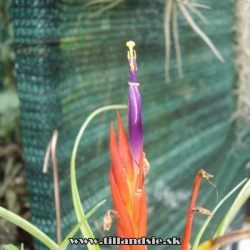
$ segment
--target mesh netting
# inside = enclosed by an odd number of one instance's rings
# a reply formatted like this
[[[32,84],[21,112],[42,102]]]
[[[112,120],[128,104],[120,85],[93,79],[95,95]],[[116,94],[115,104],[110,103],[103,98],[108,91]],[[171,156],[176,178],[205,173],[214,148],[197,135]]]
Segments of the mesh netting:
[[[11,11],[15,35],[17,81],[20,99],[23,143],[27,170],[32,222],[51,237],[56,240],[56,226],[53,184],[51,166],[48,174],[42,174],[42,169],[45,151],[54,129],[59,130],[59,138],[57,150],[59,168],[62,217],[62,229],[64,238],[76,222],[72,203],[69,174],[70,157],[74,141],[81,125],[90,113],[101,106],[112,104],[127,104],[128,74],[125,43],[129,40],[135,40],[138,59],[138,76],[143,108],[143,127],[145,151],[151,167],[146,183],[149,210],[148,235],[165,238],[175,236],[182,238],[186,213],[193,184],[197,171],[202,168],[215,176],[212,182],[217,185],[220,199],[246,176],[247,151],[232,150],[236,143],[234,124],[229,121],[235,109],[235,99],[232,92],[236,76],[233,64],[233,42],[232,27],[234,23],[233,1],[202,1],[212,7],[212,10],[201,10],[210,22],[208,26],[195,17],[197,23],[211,39],[224,58],[226,63],[221,63],[202,40],[190,27],[182,15],[178,11],[179,34],[184,76],[181,80],[178,75],[173,42],[171,46],[171,57],[170,66],[171,82],[167,84],[165,78],[165,44],[163,27],[164,1],[137,0],[125,1],[93,18],[87,18],[106,5],[98,4],[84,8],[86,1],[21,0],[13,0]],[[109,148],[109,122],[115,119],[115,111],[108,111],[95,118],[87,129],[78,149],[76,164],[78,186],[85,211],[89,211],[97,202],[107,198],[106,203],[88,220],[92,228],[94,218],[101,224],[106,210],[113,208],[110,192],[108,175],[110,165]],[[216,204],[216,192],[213,186],[203,181],[197,205],[212,210]],[[205,238],[211,237],[227,208],[232,202],[232,197],[213,218],[205,234]],[[205,217],[197,214],[194,223],[193,237],[196,234]],[[36,241],[36,249],[47,249],[42,244]],[[127,121],[125,110],[120,110],[123,120]],[[177,248],[169,245],[168,250]],[[243,216],[238,217],[239,224]],[[155,249],[152,245],[147,249]],[[115,234],[114,229],[110,234]]]

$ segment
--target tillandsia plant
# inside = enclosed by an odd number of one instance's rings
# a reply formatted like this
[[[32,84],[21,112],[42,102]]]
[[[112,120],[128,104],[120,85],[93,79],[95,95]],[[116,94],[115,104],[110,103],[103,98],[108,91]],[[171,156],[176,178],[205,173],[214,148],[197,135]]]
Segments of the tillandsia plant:
[[[178,24],[178,16],[177,14],[179,9],[184,18],[190,26],[204,41],[210,48],[217,58],[222,62],[224,62],[224,59],[216,48],[212,42],[202,29],[198,26],[193,18],[190,13],[191,11],[200,18],[203,22],[208,23],[207,19],[203,15],[197,8],[211,9],[209,6],[195,2],[189,2],[188,0],[184,1],[176,0],[165,0],[164,15],[164,22],[165,44],[165,76],[168,83],[170,82],[170,75],[169,71],[171,39],[170,36],[171,32],[170,31],[170,24],[172,18],[172,30],[177,60],[177,66],[179,75],[182,79],[183,76],[182,67],[181,51],[179,39]]]
[[[146,237],[147,219],[147,210],[146,191],[144,185],[144,181],[149,169],[149,164],[145,157],[143,150],[142,128],[141,109],[141,102],[136,75],[137,67],[136,58],[136,54],[133,48],[136,44],[130,40],[127,44],[129,49],[128,54],[129,73],[130,77],[129,86],[128,113],[129,133],[130,145],[128,142],[120,116],[117,110],[118,130],[118,143],[115,135],[113,122],[110,126],[110,149],[111,155],[110,182],[111,192],[114,204],[115,210],[108,210],[104,218],[104,230],[109,230],[112,221],[111,216],[112,215],[116,217],[116,227],[117,235],[122,238],[128,238],[132,239]],[[144,250],[148,248],[144,245],[135,245],[136,241],[133,245],[120,245],[120,250]]]

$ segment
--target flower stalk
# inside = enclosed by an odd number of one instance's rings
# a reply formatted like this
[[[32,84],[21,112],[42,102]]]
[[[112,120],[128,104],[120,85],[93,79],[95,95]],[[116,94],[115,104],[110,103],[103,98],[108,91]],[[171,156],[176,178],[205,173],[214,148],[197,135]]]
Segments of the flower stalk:
[[[186,224],[182,243],[181,250],[189,250],[190,248],[190,240],[192,229],[192,225],[194,214],[195,211],[201,213],[205,215],[211,216],[211,214],[208,210],[201,207],[197,207],[195,206],[198,195],[199,190],[201,181],[203,177],[204,178],[209,179],[213,177],[213,176],[207,173],[203,170],[200,170],[197,175],[196,178],[193,188],[191,200],[189,208],[187,212],[186,219]]]
[[[144,179],[149,168],[148,162],[143,151],[142,127],[141,110],[141,101],[138,86],[139,85],[136,81],[136,74],[137,68],[135,51],[133,49],[135,43],[131,41],[127,43],[129,49],[128,54],[129,73],[130,77],[129,86],[128,111],[129,134],[130,144],[127,139],[123,124],[118,111],[116,112],[118,124],[118,139],[117,141],[113,123],[110,126],[110,150],[111,156],[110,179],[111,192],[114,204],[115,211],[109,210],[106,214],[103,221],[104,229],[108,230],[112,224],[111,215],[115,216],[116,220],[116,227],[117,235],[122,238],[137,238],[146,237],[147,219],[147,208],[146,193],[144,185]],[[138,245],[120,245],[120,250],[145,250],[147,249],[145,245]]]
[[[142,130],[141,107],[141,101],[140,94],[138,89],[139,83],[137,83],[137,71],[136,54],[133,48],[135,46],[135,42],[130,41],[125,45],[127,45],[129,49],[128,54],[129,76],[130,76],[129,83],[129,87],[128,110],[129,131],[130,147],[131,145],[133,159],[138,162],[139,162],[141,152],[143,151]]]

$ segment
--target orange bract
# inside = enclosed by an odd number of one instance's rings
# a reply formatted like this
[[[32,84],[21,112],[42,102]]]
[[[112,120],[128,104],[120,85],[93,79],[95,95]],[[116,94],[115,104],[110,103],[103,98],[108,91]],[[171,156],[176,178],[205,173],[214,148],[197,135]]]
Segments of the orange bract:
[[[118,110],[117,112],[119,143],[118,146],[113,124],[112,122],[110,126],[110,146],[111,156],[110,181],[111,191],[115,209],[118,214],[120,219],[116,221],[117,236],[124,238],[137,238],[146,237],[147,217],[147,209],[146,192],[144,186],[144,159],[143,146],[140,155],[140,161],[136,163],[132,157],[131,150],[129,146],[123,125]],[[120,245],[120,250],[143,250],[147,249],[145,245]]]

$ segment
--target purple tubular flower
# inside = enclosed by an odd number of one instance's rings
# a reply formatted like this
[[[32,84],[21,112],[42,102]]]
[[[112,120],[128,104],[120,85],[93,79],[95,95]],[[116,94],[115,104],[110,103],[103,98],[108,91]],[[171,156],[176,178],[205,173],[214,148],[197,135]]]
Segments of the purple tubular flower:
[[[129,71],[130,79],[130,83],[136,83],[137,81],[137,74],[136,76],[137,66],[136,59],[135,50],[134,53],[133,57],[135,57],[131,60],[130,58],[129,60],[130,56],[130,51],[128,51],[128,60]]]
[[[138,85],[136,78],[137,65],[136,62],[136,56],[135,52],[133,49],[134,45],[135,47],[135,42],[130,41],[125,44],[129,47],[128,55],[129,73],[130,77],[129,88],[128,111],[129,132],[130,140],[130,145],[133,159],[138,163],[140,159],[141,153],[143,150],[142,127],[141,110],[141,101],[140,94],[138,88],[139,83]]]

